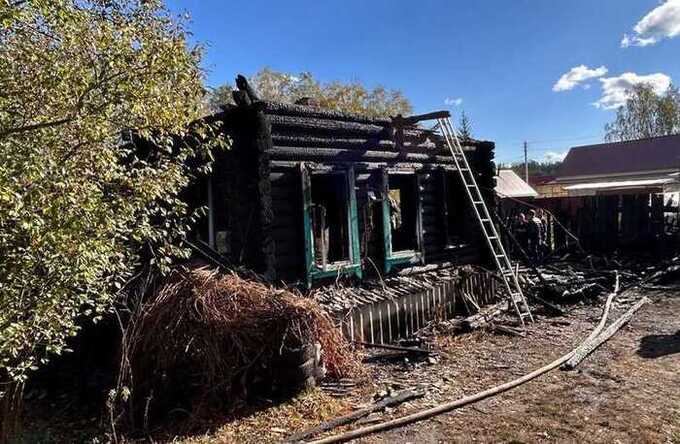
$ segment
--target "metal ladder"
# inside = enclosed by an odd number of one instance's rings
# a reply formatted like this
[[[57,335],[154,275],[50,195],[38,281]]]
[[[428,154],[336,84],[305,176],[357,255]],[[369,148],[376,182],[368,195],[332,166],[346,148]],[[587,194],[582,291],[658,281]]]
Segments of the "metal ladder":
[[[465,189],[493,256],[496,266],[500,273],[511,302],[520,320],[520,324],[525,327],[525,319],[533,323],[533,317],[521,288],[516,274],[502,244],[501,239],[484,200],[455,131],[448,117],[440,117],[436,120],[453,158]]]

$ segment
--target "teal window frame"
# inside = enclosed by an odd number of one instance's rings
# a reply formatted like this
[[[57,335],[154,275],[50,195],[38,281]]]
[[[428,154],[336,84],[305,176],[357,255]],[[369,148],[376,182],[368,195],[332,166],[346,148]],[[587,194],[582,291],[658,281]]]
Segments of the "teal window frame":
[[[423,233],[422,222],[422,206],[421,183],[419,174],[415,171],[392,170],[382,169],[382,206],[383,228],[384,254],[384,272],[388,273],[396,267],[404,264],[416,265],[424,263]],[[416,248],[412,250],[393,251],[392,244],[391,209],[388,197],[389,191],[389,175],[409,175],[414,177],[416,197],[416,215],[415,228]]]
[[[305,251],[305,271],[308,289],[310,288],[315,280],[331,277],[344,276],[355,276],[362,279],[362,273],[360,253],[357,207],[354,170],[351,166],[345,167],[313,168],[301,163],[300,165],[303,195],[303,216]],[[315,263],[314,242],[311,211],[312,207],[312,190],[311,177],[316,174],[344,175],[348,199],[347,205],[349,254],[349,261],[345,261],[328,264],[324,269]]]

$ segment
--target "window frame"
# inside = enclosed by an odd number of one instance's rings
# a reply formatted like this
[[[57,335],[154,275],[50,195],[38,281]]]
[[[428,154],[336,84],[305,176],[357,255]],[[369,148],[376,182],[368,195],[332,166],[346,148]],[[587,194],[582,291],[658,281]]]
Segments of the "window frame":
[[[382,171],[382,195],[383,240],[384,248],[384,269],[385,273],[389,273],[392,269],[399,265],[409,264],[414,265],[424,263],[424,249],[422,219],[422,199],[420,175],[414,170],[392,170],[384,168]],[[415,231],[416,249],[407,250],[393,251],[392,244],[391,210],[388,197],[389,191],[389,175],[408,175],[414,177],[416,200]]]
[[[301,162],[300,167],[303,201],[303,218],[305,261],[305,274],[308,288],[310,288],[315,280],[331,277],[344,276],[351,276],[362,277],[359,241],[358,218],[354,170],[352,166],[334,167],[315,167]],[[330,263],[324,268],[318,266],[315,261],[314,246],[314,240],[311,211],[312,205],[312,189],[311,178],[316,174],[344,175],[348,200],[347,205],[347,217],[349,260]]]

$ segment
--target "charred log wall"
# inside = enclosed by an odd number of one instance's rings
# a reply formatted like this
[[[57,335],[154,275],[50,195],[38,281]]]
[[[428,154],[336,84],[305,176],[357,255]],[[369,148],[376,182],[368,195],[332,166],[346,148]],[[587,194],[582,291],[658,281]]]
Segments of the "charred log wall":
[[[303,279],[304,269],[303,208],[299,163],[304,162],[319,167],[353,167],[355,174],[355,187],[357,202],[361,258],[369,257],[379,267],[382,262],[383,245],[380,205],[374,201],[379,191],[382,168],[411,171],[419,175],[425,263],[442,261],[466,263],[478,260],[485,246],[476,229],[476,221],[469,207],[459,214],[466,219],[467,233],[471,238],[466,247],[457,249],[447,248],[446,226],[442,216],[442,206],[445,196],[441,187],[441,168],[445,166],[455,175],[454,164],[440,137],[424,128],[410,127],[403,129],[403,137],[397,138],[391,119],[361,116],[306,106],[264,103],[264,111],[271,124],[271,165],[272,207],[274,214],[272,237],[275,243],[277,278],[289,282]],[[483,193],[490,205],[494,204],[493,190],[494,186],[494,143],[470,141],[475,148],[468,157],[472,167],[478,174],[478,180]],[[365,275],[375,274],[374,267],[364,264]]]
[[[231,184],[228,197],[229,215],[229,223],[231,235],[231,259],[233,263],[245,266],[262,275],[268,281],[275,279],[275,244],[272,237],[274,218],[270,177],[270,159],[269,154],[272,148],[270,125],[258,102],[252,104],[250,100],[241,99],[238,108],[230,113],[228,125],[233,142],[231,157]]]
[[[301,179],[299,169],[292,166],[272,166],[270,175],[272,208],[274,217],[271,234],[275,247],[275,257],[276,279],[288,282],[292,282],[303,279],[305,251],[304,253],[303,220],[302,216],[303,208]]]

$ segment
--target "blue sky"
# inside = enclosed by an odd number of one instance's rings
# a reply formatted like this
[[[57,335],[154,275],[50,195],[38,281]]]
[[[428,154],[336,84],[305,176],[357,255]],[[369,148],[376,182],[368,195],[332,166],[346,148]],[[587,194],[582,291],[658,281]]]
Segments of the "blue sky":
[[[306,0],[233,2],[214,0],[167,0],[172,11],[189,11],[194,39],[208,46],[204,64],[208,72],[208,85],[215,86],[233,79],[238,72],[249,76],[264,66],[291,73],[310,71],[320,80],[358,80],[369,86],[381,85],[402,90],[411,100],[417,113],[449,108],[456,116],[463,108],[473,121],[474,137],[496,141],[499,162],[519,161],[522,157],[522,141],[529,140],[529,157],[541,160],[550,153],[564,153],[570,146],[601,142],[604,124],[614,118],[615,108],[631,83],[650,81],[661,92],[671,80],[680,81],[680,0],[574,0],[566,1],[538,0],[422,1],[376,0],[310,1]],[[574,70],[556,85],[560,77]]]

